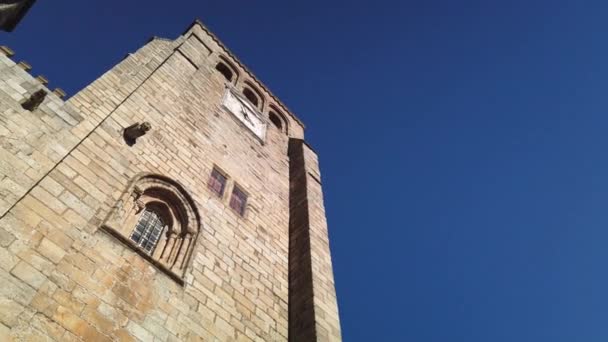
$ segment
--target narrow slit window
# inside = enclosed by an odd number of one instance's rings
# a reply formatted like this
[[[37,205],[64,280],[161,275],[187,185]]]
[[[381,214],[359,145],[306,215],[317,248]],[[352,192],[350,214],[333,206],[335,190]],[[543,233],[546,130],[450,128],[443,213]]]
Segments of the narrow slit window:
[[[230,202],[230,207],[237,212],[240,216],[244,216],[247,200],[247,195],[237,186],[235,186],[233,190]]]
[[[213,169],[208,184],[208,188],[217,195],[217,196],[222,197],[224,192],[227,179],[227,177],[225,176],[216,169]]]

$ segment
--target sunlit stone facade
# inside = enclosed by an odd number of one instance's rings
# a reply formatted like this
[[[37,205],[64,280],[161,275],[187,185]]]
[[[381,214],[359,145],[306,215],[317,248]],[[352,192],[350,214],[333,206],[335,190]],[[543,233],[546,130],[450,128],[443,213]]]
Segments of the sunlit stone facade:
[[[0,56],[0,288],[0,339],[76,341],[340,341],[341,337],[317,154],[304,142],[304,126],[216,37],[197,21],[175,40],[155,38],[67,101],[60,90],[48,90],[45,79],[30,76],[27,65],[14,62],[6,48]]]

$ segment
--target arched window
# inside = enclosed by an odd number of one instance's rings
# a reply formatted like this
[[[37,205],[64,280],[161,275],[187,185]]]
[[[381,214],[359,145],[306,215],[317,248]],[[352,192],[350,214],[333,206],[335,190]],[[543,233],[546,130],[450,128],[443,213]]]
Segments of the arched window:
[[[245,88],[243,91],[243,95],[256,107],[260,106],[259,105],[259,101],[258,98],[254,93],[253,91],[248,88]]]
[[[270,108],[268,116],[269,114],[269,119],[275,127],[286,134],[288,134],[288,122],[284,115],[273,105],[271,103]]]
[[[269,118],[272,123],[280,130],[284,129],[283,128],[283,125],[281,120],[277,114],[275,112],[271,111],[269,113]]]
[[[222,74],[227,81],[231,83],[235,83],[238,80],[239,74],[233,63],[231,63],[228,59],[223,56],[218,56],[218,62],[215,68],[218,72]]]
[[[242,91],[243,95],[247,98],[247,100],[260,110],[262,110],[264,106],[264,98],[262,94],[251,82],[246,80],[247,81],[244,81],[245,84]]]
[[[180,184],[164,176],[147,174],[136,177],[109,214],[102,227],[177,281],[183,283],[183,277],[200,230],[200,217],[193,200]]]
[[[220,72],[229,82],[232,82],[233,77],[233,73],[231,69],[225,63],[221,62],[219,62],[216,66],[216,70]]]

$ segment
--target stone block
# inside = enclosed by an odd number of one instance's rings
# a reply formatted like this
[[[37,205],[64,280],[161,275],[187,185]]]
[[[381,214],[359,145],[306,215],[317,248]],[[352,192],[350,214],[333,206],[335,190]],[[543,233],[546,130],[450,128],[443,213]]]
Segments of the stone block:
[[[6,271],[10,271],[19,261],[19,258],[17,257],[11,252],[6,248],[0,248],[0,268],[1,268]]]
[[[35,289],[37,289],[47,280],[46,276],[25,262],[21,261],[11,270],[11,274],[24,282]]]
[[[154,336],[140,325],[132,321],[131,321],[126,325],[126,330],[133,336],[141,341],[152,341],[154,338]]]
[[[20,315],[25,309],[22,305],[10,299],[4,298],[0,298],[0,323],[6,326],[11,327],[16,324],[18,320]]]
[[[43,238],[39,245],[37,249],[40,254],[48,259],[54,263],[57,263],[65,256],[66,252],[65,250],[47,238]]]

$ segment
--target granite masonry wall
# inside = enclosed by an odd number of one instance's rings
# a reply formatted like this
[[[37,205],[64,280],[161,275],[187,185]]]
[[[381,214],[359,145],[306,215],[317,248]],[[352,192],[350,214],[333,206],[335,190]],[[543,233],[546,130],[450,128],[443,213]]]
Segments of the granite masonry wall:
[[[7,51],[0,55],[0,283],[0,340],[97,341],[340,341],[340,330],[317,156],[304,142],[304,126],[200,22],[196,22],[176,40],[155,38],[66,102],[11,58]],[[182,277],[173,277],[128,244],[101,228],[135,179],[145,173],[169,178],[189,193],[200,216],[201,226]],[[262,140],[223,105],[226,94],[232,90],[239,93],[245,87],[253,88],[260,97],[259,112],[268,129]],[[243,217],[229,206],[230,194],[236,185],[249,196]],[[214,167],[229,178],[221,198],[206,186]],[[146,121],[152,128],[132,144],[125,143],[124,129]],[[47,94],[39,106],[30,111],[23,106],[40,89]],[[234,76],[230,82],[215,67],[221,60],[233,69]],[[279,112],[283,124],[280,129],[268,119],[269,111]]]

